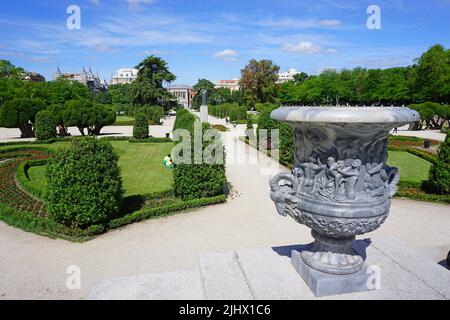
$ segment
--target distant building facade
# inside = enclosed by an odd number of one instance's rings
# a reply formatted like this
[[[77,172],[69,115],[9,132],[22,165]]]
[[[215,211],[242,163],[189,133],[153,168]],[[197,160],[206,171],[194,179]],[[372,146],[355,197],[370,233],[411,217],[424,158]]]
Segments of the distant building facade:
[[[137,77],[138,71],[138,69],[132,68],[122,68],[117,70],[115,75],[112,77],[111,82],[112,85],[117,84],[121,84],[130,83],[134,81]]]
[[[108,88],[108,83],[104,80],[100,80],[98,74],[94,75],[90,67],[87,72],[84,66],[80,73],[62,73],[60,70],[59,65],[53,77],[54,80],[60,79],[64,79],[79,82],[85,85],[90,90],[95,92],[102,91],[106,91]]]
[[[187,109],[191,109],[192,105],[193,92],[193,88],[191,86],[183,85],[169,85],[165,88],[177,99],[177,102],[185,108]]]
[[[231,80],[219,80],[215,82],[215,84],[214,88],[226,88],[232,91],[238,91],[240,88],[239,83],[239,79],[233,79]]]
[[[278,78],[277,83],[283,83],[294,80],[294,77],[295,75],[301,73],[294,68],[289,68],[286,72],[282,72],[278,74]]]
[[[38,73],[32,72],[24,72],[22,75],[22,79],[26,81],[37,82],[45,82],[45,77]]]

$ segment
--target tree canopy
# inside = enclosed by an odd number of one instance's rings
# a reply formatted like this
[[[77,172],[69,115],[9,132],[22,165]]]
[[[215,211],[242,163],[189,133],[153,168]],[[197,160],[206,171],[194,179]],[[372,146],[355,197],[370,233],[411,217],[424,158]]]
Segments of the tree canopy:
[[[171,82],[176,79],[175,75],[170,72],[166,62],[161,58],[150,55],[135,67],[139,70],[138,73],[137,79],[131,83],[130,87],[131,100],[134,105],[152,105],[161,104],[161,102],[169,100],[173,98],[163,85],[167,82]]]
[[[252,59],[241,71],[240,86],[249,104],[253,105],[258,102],[264,103],[265,102],[271,102],[275,101],[276,95],[276,83],[278,79],[279,66],[275,65],[271,60],[259,60]]]

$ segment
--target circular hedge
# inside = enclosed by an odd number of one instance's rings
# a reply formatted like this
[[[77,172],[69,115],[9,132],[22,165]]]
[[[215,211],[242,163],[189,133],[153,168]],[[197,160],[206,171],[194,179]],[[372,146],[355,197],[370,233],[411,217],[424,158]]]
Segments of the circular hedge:
[[[141,139],[148,138],[149,134],[148,122],[145,114],[141,112],[139,112],[136,116],[133,128],[133,137],[137,139]]]
[[[36,116],[35,123],[35,133],[37,140],[46,140],[56,138],[56,123],[55,119],[53,115],[50,111],[46,110],[41,110],[43,111],[38,112]]]
[[[46,173],[48,184],[46,192],[46,201],[47,211],[52,219],[69,226],[84,228],[88,226],[106,221],[112,218],[118,211],[124,194],[118,161],[118,157],[110,142],[92,138],[84,138],[73,141],[71,148],[59,150],[48,163]]]

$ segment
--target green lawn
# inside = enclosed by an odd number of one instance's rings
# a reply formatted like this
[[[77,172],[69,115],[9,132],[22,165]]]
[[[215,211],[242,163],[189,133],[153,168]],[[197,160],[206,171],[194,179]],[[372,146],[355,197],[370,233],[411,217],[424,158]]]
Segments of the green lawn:
[[[126,196],[135,195],[142,195],[157,192],[167,191],[172,188],[173,180],[172,171],[163,166],[162,162],[164,157],[172,151],[173,143],[130,143],[127,141],[113,141],[112,144],[119,156],[119,164],[121,168],[121,173]],[[30,179],[29,184],[36,189],[42,190],[46,186],[45,177],[45,166],[31,167],[28,172]],[[65,147],[69,147],[71,143],[55,143],[47,146],[55,149]]]
[[[431,164],[427,161],[423,159],[411,154],[407,152],[397,151],[388,151],[388,165],[393,166],[399,168],[400,176],[400,180],[403,181],[419,182],[428,178],[428,174]]]
[[[116,118],[116,123],[115,121],[114,125],[133,125],[135,120],[134,117],[132,117],[124,115],[118,115]]]
[[[30,186],[31,189],[37,190],[41,190],[42,191],[46,189],[47,183],[45,175],[45,166],[35,166],[29,168],[28,173],[30,180],[27,180],[26,184]]]
[[[130,143],[127,141],[116,141],[112,144],[119,155],[119,164],[122,170],[122,176],[126,195],[146,194],[170,190],[173,183],[172,171],[163,166],[163,158],[170,153],[174,143]]]

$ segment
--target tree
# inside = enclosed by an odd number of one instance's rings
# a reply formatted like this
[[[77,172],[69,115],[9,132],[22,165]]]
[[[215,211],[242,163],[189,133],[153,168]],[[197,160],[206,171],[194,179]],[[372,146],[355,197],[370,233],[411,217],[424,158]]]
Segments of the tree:
[[[308,74],[304,72],[302,72],[295,74],[293,77],[293,81],[298,84],[299,83],[301,83],[309,79],[309,75]]]
[[[35,127],[35,131],[37,140],[46,140],[56,138],[56,122],[51,112],[47,110],[43,110],[36,113]]]
[[[91,225],[108,221],[118,212],[124,194],[118,161],[118,156],[109,142],[102,139],[84,138],[72,141],[72,147],[57,150],[49,162],[46,169],[47,186],[46,191],[46,209],[52,219],[67,226],[85,228]]]
[[[141,139],[148,138],[149,134],[149,130],[148,123],[146,116],[143,112],[139,112],[136,116],[134,123],[133,130],[133,137],[137,139]]]
[[[244,94],[250,105],[254,105],[255,103],[274,102],[276,99],[276,83],[278,79],[279,66],[275,65],[271,60],[259,60],[252,59],[241,71],[240,87]]]
[[[8,128],[19,128],[21,132],[21,138],[30,138],[35,136],[34,131],[34,127],[35,117],[37,113],[45,108],[45,103],[42,99],[20,98],[14,98],[13,100],[7,101],[0,111],[0,123]]]
[[[23,74],[24,74],[24,69],[19,67],[14,66],[10,61],[6,60],[0,60],[0,78],[9,79],[13,78],[17,79],[21,79]]]
[[[417,93],[417,98],[420,102],[426,100],[436,102],[450,102],[450,49],[446,49],[441,45],[438,44],[433,46],[420,57],[417,62],[415,82],[415,90]]]
[[[130,92],[131,88],[131,84],[125,83],[123,84],[119,84],[111,85],[108,90],[110,97],[111,95],[112,104],[122,104],[127,105],[132,103],[131,95]]]
[[[176,79],[175,75],[170,72],[165,61],[158,57],[151,55],[136,66],[139,71],[138,72],[137,79],[131,83],[130,93],[131,95],[131,100],[133,104],[142,106],[147,104],[154,105],[158,104],[162,100],[168,100],[172,98],[171,94],[162,86],[166,82],[170,82]]]
[[[90,99],[92,96],[88,88],[79,82],[62,79],[58,79],[48,83],[49,89],[49,96],[51,104],[63,104],[69,100]]]
[[[94,104],[90,101],[86,100],[71,100],[65,103],[63,114],[63,120],[65,127],[72,126],[76,126],[84,137],[86,128],[89,135],[99,135],[101,130],[105,126],[110,125],[114,123],[116,119],[116,113],[108,107],[100,104]]]

